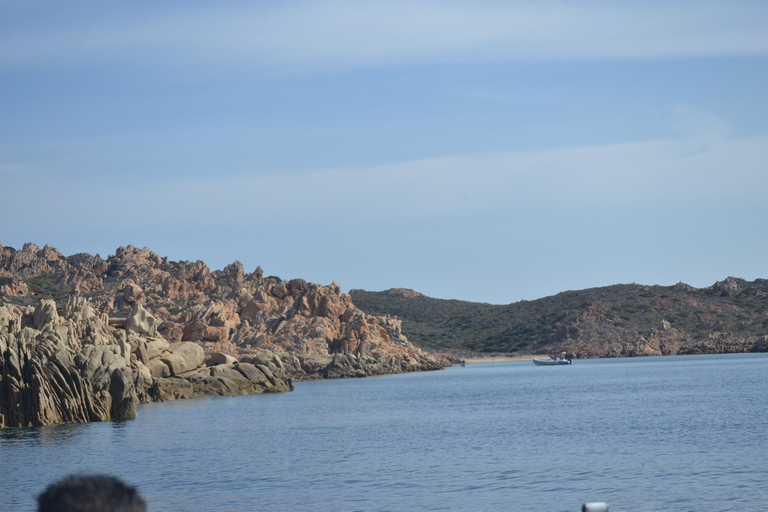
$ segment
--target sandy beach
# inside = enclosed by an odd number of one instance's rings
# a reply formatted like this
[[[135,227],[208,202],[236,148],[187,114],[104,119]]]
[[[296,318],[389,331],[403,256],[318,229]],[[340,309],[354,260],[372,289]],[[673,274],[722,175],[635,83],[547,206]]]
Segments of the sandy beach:
[[[502,362],[525,361],[529,361],[537,356],[529,355],[527,356],[506,356],[488,357],[484,357],[466,358],[465,360],[466,364],[476,364],[483,363]],[[545,358],[548,356],[542,356]]]

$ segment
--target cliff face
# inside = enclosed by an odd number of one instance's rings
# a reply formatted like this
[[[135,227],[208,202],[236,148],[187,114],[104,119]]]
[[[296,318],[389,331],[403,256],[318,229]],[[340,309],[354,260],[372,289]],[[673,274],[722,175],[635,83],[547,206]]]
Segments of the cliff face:
[[[706,354],[768,351],[768,280],[758,279],[752,282],[730,277],[709,287],[698,289],[682,283],[672,286],[617,285],[562,293],[549,297],[506,305],[495,305],[435,299],[408,291],[392,290],[382,292],[350,291],[354,301],[365,311],[372,314],[383,311],[398,315],[409,338],[417,343],[444,350],[536,354],[568,352],[569,357],[585,358],[687,354]]]
[[[26,244],[20,251],[0,246],[0,292],[2,300],[24,306],[41,297],[56,299],[61,305],[73,292],[87,298],[92,309],[109,317],[116,327],[139,306],[154,320],[147,331],[172,343],[193,342],[207,353],[219,352],[241,360],[268,351],[278,356],[290,377],[297,379],[361,376],[438,369],[450,364],[450,360],[425,353],[411,345],[402,333],[400,321],[393,317],[368,315],[356,308],[350,297],[335,284],[323,286],[297,279],[283,281],[276,277],[264,277],[261,268],[245,274],[242,264],[236,261],[222,270],[213,272],[202,262],[172,262],[144,248],[121,247],[105,260],[98,255],[81,254],[65,257],[57,249]]]
[[[97,313],[82,296],[70,296],[60,317],[54,300],[42,300],[35,306],[0,306],[0,427],[27,427],[69,422],[99,421],[135,417],[135,403],[210,395],[231,395],[287,391],[294,388],[278,357],[262,352],[260,360],[238,362],[209,360],[206,366],[202,347],[190,342],[170,343],[158,335],[152,327],[155,319],[138,304],[120,329],[112,326],[106,313]]]
[[[14,306],[0,307],[0,426],[29,426],[68,422],[98,421],[113,418],[129,418],[135,415],[134,404],[138,399],[135,389],[125,337],[120,339],[107,333],[105,317],[90,314],[59,318],[54,301],[41,301],[37,308],[29,307],[23,310]]]

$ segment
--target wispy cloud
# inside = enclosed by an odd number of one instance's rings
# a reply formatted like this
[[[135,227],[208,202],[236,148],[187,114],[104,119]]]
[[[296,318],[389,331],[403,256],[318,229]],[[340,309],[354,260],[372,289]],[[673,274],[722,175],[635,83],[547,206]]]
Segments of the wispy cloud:
[[[683,136],[705,138],[711,141],[715,141],[728,136],[731,131],[731,127],[722,119],[694,105],[678,104],[671,109],[671,114],[669,122],[670,127]]]
[[[356,218],[377,221],[398,220],[402,222],[427,218],[438,219],[497,212],[573,209],[588,207],[622,208],[629,205],[719,200],[738,201],[749,195],[757,197],[768,189],[768,181],[762,163],[768,159],[768,138],[713,143],[708,139],[663,140],[536,152],[515,152],[496,155],[462,155],[363,169],[325,171],[288,177],[257,178],[234,195],[245,205],[248,197],[259,197],[245,208],[260,216],[284,218],[296,215],[296,219],[328,216],[340,218],[354,211]],[[259,190],[286,191],[270,198],[255,194]],[[219,198],[234,187],[222,183]],[[235,208],[221,203],[222,208]],[[288,203],[292,208],[279,207]]]
[[[768,54],[768,6],[764,2],[744,1],[720,2],[683,1],[613,2],[595,0],[584,2],[541,1],[495,2],[422,1],[356,2],[347,0],[241,3],[217,3],[215,7],[190,7],[180,1],[177,12],[145,10],[146,15],[112,16],[102,8],[101,14],[78,16],[71,12],[60,25],[48,26],[28,22],[36,17],[35,4],[25,7],[13,6],[25,15],[6,23],[0,41],[0,63],[33,64],[40,62],[78,62],[117,58],[133,58],[157,62],[190,63],[202,60],[240,66],[275,66],[293,69],[319,69],[486,60],[670,58],[695,56]],[[87,4],[68,5],[66,9],[89,9]]]
[[[493,155],[458,155],[392,165],[363,168],[322,170],[312,172],[178,181],[160,177],[152,182],[132,182],[126,177],[88,181],[48,179],[35,184],[35,195],[4,199],[0,211],[8,219],[20,210],[26,212],[17,227],[33,232],[41,226],[64,228],[85,218],[93,227],[152,226],[159,224],[197,226],[202,230],[218,225],[247,226],[255,222],[283,226],[313,223],[321,230],[370,223],[403,223],[440,220],[446,222],[468,216],[516,212],[564,211],[588,208],[622,209],[655,204],[738,204],[746,200],[761,201],[768,189],[764,164],[768,159],[768,137],[739,140],[716,140],[708,135],[696,138],[676,139],[530,152],[515,152]],[[21,187],[34,176],[5,176],[10,186]],[[103,217],[93,212],[114,212]],[[125,199],[115,203],[118,196]]]

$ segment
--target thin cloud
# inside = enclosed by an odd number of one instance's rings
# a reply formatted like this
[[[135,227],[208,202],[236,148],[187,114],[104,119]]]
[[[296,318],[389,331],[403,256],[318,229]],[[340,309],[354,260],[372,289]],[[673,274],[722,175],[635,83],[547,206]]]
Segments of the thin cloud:
[[[444,220],[493,213],[598,207],[621,209],[636,205],[742,201],[747,197],[761,198],[768,186],[762,163],[768,159],[768,137],[712,143],[709,139],[664,140],[535,152],[515,152],[496,155],[462,155],[411,162],[393,166],[319,171],[305,174],[261,176],[245,180],[198,183],[188,193],[201,199],[224,218],[287,223],[313,222],[327,226],[371,222],[403,222]]]
[[[731,128],[725,121],[693,105],[677,104],[671,110],[671,117],[668,125],[683,136],[692,137],[706,137],[710,140],[717,140],[730,134]]]
[[[768,187],[764,164],[768,159],[768,137],[737,140],[714,140],[705,136],[691,139],[676,139],[530,152],[515,152],[493,155],[461,155],[367,168],[320,170],[314,172],[232,177],[180,182],[159,178],[149,183],[101,179],[89,181],[47,178],[36,184],[34,196],[10,197],[0,205],[0,214],[10,219],[17,211],[26,211],[15,226],[33,233],[42,226],[53,229],[66,227],[87,218],[91,228],[167,225],[181,225],[204,230],[216,225],[247,226],[255,222],[281,227],[311,223],[320,229],[371,223],[405,223],[456,219],[468,216],[525,211],[529,212],[591,208],[621,209],[654,204],[739,204],[744,201],[761,201]],[[35,176],[9,176],[5,180],[14,188],[35,180]],[[116,206],[113,195],[119,188],[121,197],[132,198]],[[114,215],[93,217],[93,211],[114,211]]]
[[[272,66],[304,70],[470,61],[552,59],[634,59],[734,55],[768,55],[768,5],[760,2],[604,2],[469,2],[441,1],[368,3],[345,1],[310,1],[230,3],[201,8],[180,3],[176,12],[130,12],[131,16],[111,16],[102,8],[100,16],[83,16],[84,23],[71,13],[61,26],[42,26],[18,20],[4,27],[0,42],[0,63],[30,65],[42,62],[73,63],[112,59],[135,59],[140,62],[188,64],[206,61],[241,66]],[[32,19],[35,15],[34,5],[25,12]]]

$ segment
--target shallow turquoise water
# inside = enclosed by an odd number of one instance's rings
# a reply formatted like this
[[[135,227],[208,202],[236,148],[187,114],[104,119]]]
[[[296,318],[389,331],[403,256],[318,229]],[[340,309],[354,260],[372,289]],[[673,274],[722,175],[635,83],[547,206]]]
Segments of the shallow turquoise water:
[[[75,471],[112,473],[137,486],[153,511],[295,511],[300,510],[359,511],[577,511],[585,501],[608,501],[613,512],[655,510],[704,511],[764,511],[768,503],[768,354],[576,361],[567,367],[537,367],[529,362],[474,365],[442,371],[353,380],[297,383],[294,393],[228,398],[210,398],[140,406],[135,421],[0,431],[0,510],[34,511],[34,497],[50,482]]]

